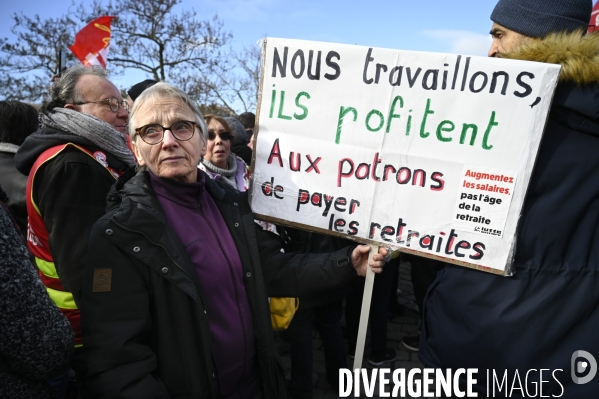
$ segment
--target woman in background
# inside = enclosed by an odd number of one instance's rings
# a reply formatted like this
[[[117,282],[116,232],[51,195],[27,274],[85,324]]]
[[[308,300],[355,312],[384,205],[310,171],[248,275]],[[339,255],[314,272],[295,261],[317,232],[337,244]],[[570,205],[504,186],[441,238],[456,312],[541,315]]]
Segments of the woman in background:
[[[242,159],[231,153],[231,143],[233,138],[233,134],[229,125],[223,118],[208,113],[204,118],[208,129],[208,136],[206,152],[199,166],[204,171],[213,179],[220,180],[234,188],[240,191],[246,191],[249,187],[249,179],[250,173],[246,163]]]

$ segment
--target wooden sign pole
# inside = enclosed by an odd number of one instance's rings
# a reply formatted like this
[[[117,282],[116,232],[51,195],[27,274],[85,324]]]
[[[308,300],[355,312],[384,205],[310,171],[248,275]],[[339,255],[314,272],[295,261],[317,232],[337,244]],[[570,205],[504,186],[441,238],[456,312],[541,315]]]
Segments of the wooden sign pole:
[[[372,293],[375,275],[369,265],[366,273],[361,312],[356,347],[354,362],[354,369],[358,369],[362,368],[362,363],[369,317]],[[368,262],[372,260],[374,255],[378,253],[378,246],[370,245],[369,259]]]

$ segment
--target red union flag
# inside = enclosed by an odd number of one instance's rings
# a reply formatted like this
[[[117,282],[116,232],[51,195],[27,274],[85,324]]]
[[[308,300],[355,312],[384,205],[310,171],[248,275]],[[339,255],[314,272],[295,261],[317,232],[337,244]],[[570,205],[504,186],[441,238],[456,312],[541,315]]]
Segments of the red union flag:
[[[589,29],[589,33],[596,32],[598,31],[599,25],[599,0],[595,5],[592,11]]]
[[[86,66],[93,65],[99,65],[106,69],[106,65],[110,40],[110,21],[115,17],[109,16],[102,16],[92,21],[76,34],[75,39],[75,43],[69,47],[76,57]]]

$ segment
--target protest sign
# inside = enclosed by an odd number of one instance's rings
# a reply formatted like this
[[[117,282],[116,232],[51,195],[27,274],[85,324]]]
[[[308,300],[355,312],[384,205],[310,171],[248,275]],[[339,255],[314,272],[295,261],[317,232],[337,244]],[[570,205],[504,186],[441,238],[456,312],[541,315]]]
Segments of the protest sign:
[[[396,247],[401,250],[499,274],[509,273],[518,220],[561,66],[529,62],[460,55],[414,52],[317,42],[268,38],[264,44],[256,149],[254,156],[251,206],[257,217],[273,222],[346,237],[361,242]]]

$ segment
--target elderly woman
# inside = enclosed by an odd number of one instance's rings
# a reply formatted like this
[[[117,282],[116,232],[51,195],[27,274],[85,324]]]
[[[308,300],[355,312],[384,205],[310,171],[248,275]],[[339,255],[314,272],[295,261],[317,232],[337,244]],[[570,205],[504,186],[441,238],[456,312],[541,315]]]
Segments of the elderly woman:
[[[209,114],[205,116],[205,120],[208,130],[208,136],[206,152],[199,165],[201,169],[207,173],[212,179],[221,180],[239,191],[246,191],[249,187],[249,170],[246,163],[242,159],[231,152],[231,147],[234,135],[231,128],[225,119],[215,115]]]
[[[228,184],[212,180],[196,167],[206,145],[208,133],[201,114],[186,94],[166,83],[158,83],[142,93],[132,109],[129,128],[133,146],[141,167],[139,172],[123,175],[108,195],[108,213],[97,222],[91,236],[85,270],[82,309],[83,335],[89,370],[88,383],[95,398],[286,398],[285,381],[276,360],[267,296],[296,296],[342,286],[365,274],[368,263],[368,245],[321,255],[281,253],[279,238],[254,224],[247,194],[235,190]],[[381,271],[386,251],[382,248],[369,264],[376,273]]]

